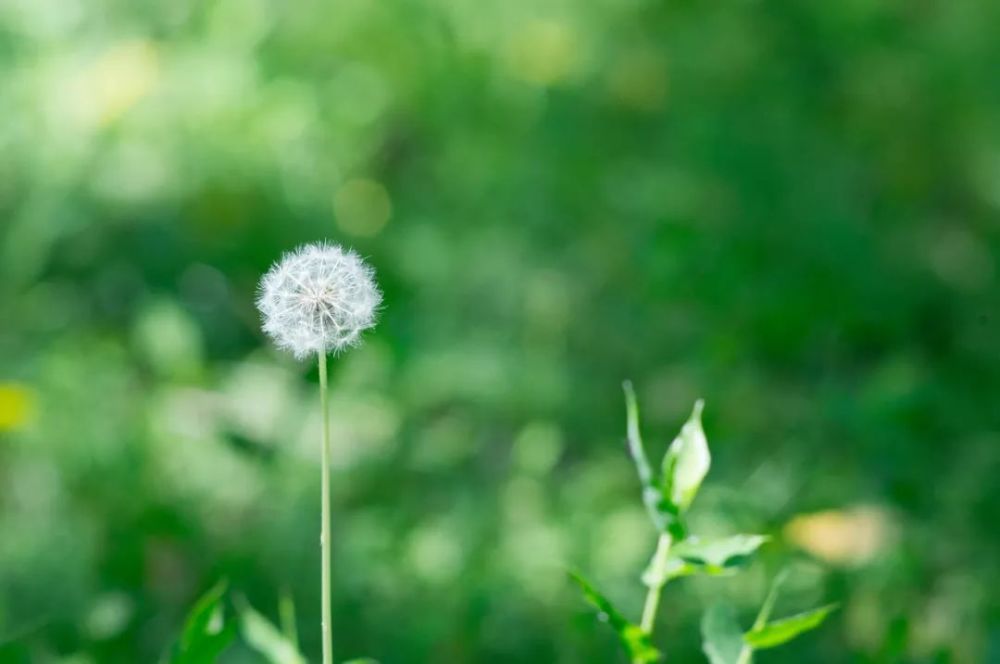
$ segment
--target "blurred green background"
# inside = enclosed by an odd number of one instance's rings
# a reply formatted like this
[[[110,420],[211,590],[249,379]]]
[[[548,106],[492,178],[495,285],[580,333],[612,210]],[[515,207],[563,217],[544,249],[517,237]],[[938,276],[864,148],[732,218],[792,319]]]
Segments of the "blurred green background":
[[[341,657],[369,654],[384,662],[619,662],[616,642],[565,581],[564,567],[579,567],[634,617],[642,605],[638,574],[655,545],[623,443],[622,378],[636,381],[649,443],[657,458],[701,395],[715,464],[691,516],[702,533],[765,532],[776,538],[747,572],[731,579],[684,580],[667,588],[657,638],[678,662],[700,662],[697,617],[711,597],[732,597],[749,621],[770,576],[787,563],[794,573],[778,613],[838,600],[843,608],[820,631],[758,658],[763,662],[1000,662],[1000,44],[1000,5],[992,0],[679,0],[171,0],[0,0],[0,663],[154,663],[173,640],[193,599],[221,576],[271,618],[283,587],[295,598],[306,653],[318,657],[318,421],[315,368],[274,352],[261,334],[253,302],[256,280],[283,251],[324,237],[354,247],[374,264],[387,297],[380,324],[362,347],[333,362],[335,649]],[[237,646],[223,662],[261,661]]]

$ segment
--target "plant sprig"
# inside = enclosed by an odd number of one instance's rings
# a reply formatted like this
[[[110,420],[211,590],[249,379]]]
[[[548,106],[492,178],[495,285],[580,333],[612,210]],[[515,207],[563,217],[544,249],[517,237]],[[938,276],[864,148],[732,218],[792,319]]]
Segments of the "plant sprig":
[[[738,534],[720,538],[702,538],[689,531],[686,516],[711,466],[711,456],[702,422],[703,400],[696,401],[691,414],[667,450],[658,469],[649,462],[640,429],[638,404],[631,382],[623,383],[626,409],[626,446],[637,470],[643,504],[658,535],[656,548],[641,578],[648,590],[639,624],[630,621],[591,583],[577,573],[571,573],[571,577],[601,619],[614,629],[632,664],[658,661],[663,656],[652,641],[662,590],[669,581],[692,575],[722,576],[734,573],[749,562],[768,538],[758,534]],[[828,607],[780,621],[767,622],[777,591],[776,583],[751,631],[744,634],[738,629],[732,609],[728,607],[713,607],[704,615],[705,651],[712,664],[749,664],[753,650],[778,645],[820,624],[832,608]]]

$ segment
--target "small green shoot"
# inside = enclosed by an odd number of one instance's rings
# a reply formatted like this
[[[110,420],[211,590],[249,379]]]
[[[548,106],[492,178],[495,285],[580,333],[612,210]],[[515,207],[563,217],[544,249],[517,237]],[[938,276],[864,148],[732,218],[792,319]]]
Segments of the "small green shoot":
[[[667,450],[658,471],[650,464],[640,431],[638,403],[631,382],[623,383],[625,397],[627,446],[636,468],[642,492],[642,501],[658,534],[656,549],[641,579],[648,589],[639,625],[632,623],[613,607],[610,602],[579,575],[571,574],[587,600],[597,609],[600,617],[612,626],[634,664],[658,660],[660,654],[651,642],[663,587],[672,579],[698,574],[716,576],[731,574],[747,562],[768,538],[760,535],[737,535],[716,539],[702,539],[687,532],[685,516],[711,466],[711,456],[702,424],[703,400],[697,400],[690,416]],[[741,635],[737,632],[737,652],[742,646]]]
[[[235,622],[225,609],[224,601],[227,585],[226,581],[220,581],[199,599],[188,616],[179,642],[176,646],[170,660],[171,664],[214,664],[221,653],[228,647],[235,637],[237,630]]]

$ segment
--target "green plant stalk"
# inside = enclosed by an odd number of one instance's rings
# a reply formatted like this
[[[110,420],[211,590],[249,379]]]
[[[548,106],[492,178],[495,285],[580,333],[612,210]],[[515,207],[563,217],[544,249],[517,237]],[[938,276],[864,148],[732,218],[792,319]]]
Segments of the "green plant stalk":
[[[332,664],[331,587],[331,579],[330,468],[330,437],[328,392],[327,359],[326,353],[319,353],[320,400],[322,412],[321,495],[321,562],[322,642],[323,664]]]
[[[640,628],[647,634],[652,634],[659,605],[662,589],[667,579],[663,578],[649,587],[640,624]],[[653,569],[662,569],[666,564],[672,542],[671,535],[664,533],[659,536],[656,552],[649,566]]]
[[[736,661],[736,664],[751,664],[752,661],[753,649],[749,644],[744,643],[740,651],[740,653]]]
[[[775,604],[780,586],[784,583],[786,575],[784,571],[777,575],[772,583],[767,596],[764,601],[750,631],[763,628],[766,624],[769,618]],[[744,644],[741,650],[738,658],[736,664],[751,664],[752,661],[753,649],[749,644]]]

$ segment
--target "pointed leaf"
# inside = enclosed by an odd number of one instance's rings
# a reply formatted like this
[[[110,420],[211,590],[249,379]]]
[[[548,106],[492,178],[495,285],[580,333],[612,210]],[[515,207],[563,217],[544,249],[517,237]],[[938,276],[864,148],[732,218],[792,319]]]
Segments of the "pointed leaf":
[[[227,585],[223,580],[217,584],[200,598],[188,616],[181,638],[170,661],[174,664],[214,664],[219,655],[225,650],[236,636],[236,625],[226,614],[222,603]]]
[[[242,635],[249,646],[258,652],[271,664],[306,664],[306,659],[298,650],[294,643],[288,638],[273,624],[265,617],[254,609],[245,600],[239,602],[240,624]]]
[[[660,478],[655,476],[645,451],[639,427],[639,412],[634,390],[630,381],[624,381],[623,386],[626,402],[627,428],[627,439],[629,452],[636,467],[642,490],[642,500],[652,521],[659,532],[668,533],[677,538],[683,537],[684,531],[678,508],[671,503],[661,486]]]
[[[670,446],[663,460],[663,485],[662,490],[669,502],[682,513],[689,507],[710,467],[711,459],[706,437],[703,430],[701,419],[704,402],[699,399],[695,404],[692,414]]]
[[[626,402],[627,430],[627,440],[630,454],[636,466],[640,481],[644,487],[653,483],[653,473],[646,454],[641,437],[639,426],[639,417],[638,406],[634,390],[630,381],[624,381],[623,386]]]
[[[832,604],[772,622],[758,629],[753,629],[745,634],[743,638],[746,643],[756,649],[764,649],[779,646],[791,640],[800,634],[818,627],[832,611],[836,609],[838,605]]]
[[[672,556],[690,565],[694,566],[704,573],[715,574],[723,573],[747,563],[760,546],[768,540],[768,536],[742,534],[716,539],[703,539],[692,537],[677,545],[672,551]]]
[[[585,579],[580,575],[573,572],[569,572],[570,577],[580,588],[585,598],[598,612],[598,617],[601,621],[606,622],[614,629],[627,653],[631,661],[635,664],[646,664],[659,661],[662,655],[651,643],[648,635],[639,626],[629,622],[614,606],[611,602]]]
[[[765,536],[757,535],[738,535],[724,538],[704,540],[692,537],[674,546],[666,560],[658,561],[655,556],[643,574],[643,581],[648,587],[661,586],[669,580],[698,574],[713,576],[721,576],[733,573],[741,566],[748,562],[759,547],[769,539]]]
[[[220,604],[227,587],[227,582],[221,581],[199,598],[187,617],[180,644],[182,649],[188,648],[208,631],[211,623],[216,620],[218,614],[221,609]]]
[[[734,609],[730,605],[720,604],[712,605],[704,614],[701,623],[703,651],[711,664],[738,664],[744,646],[741,629],[737,621]]]

